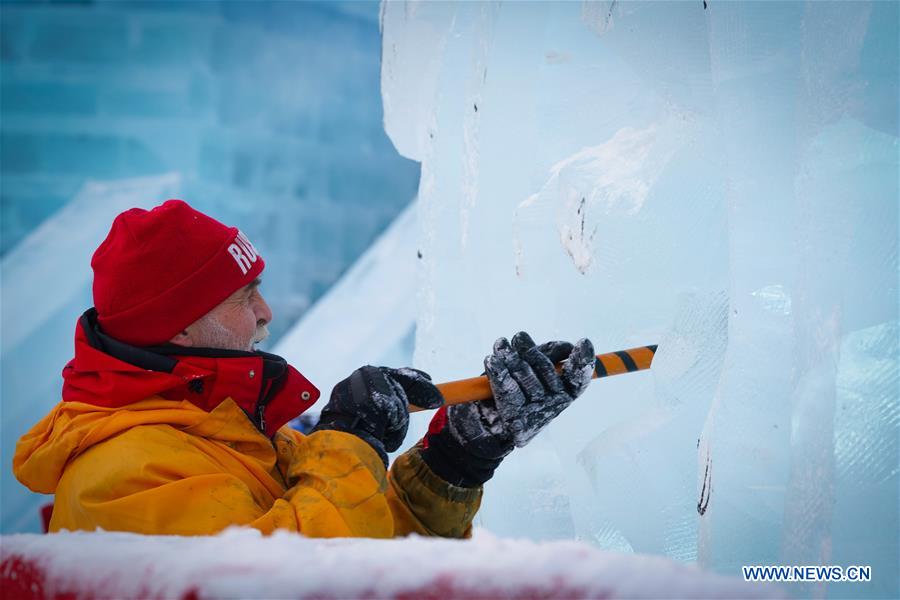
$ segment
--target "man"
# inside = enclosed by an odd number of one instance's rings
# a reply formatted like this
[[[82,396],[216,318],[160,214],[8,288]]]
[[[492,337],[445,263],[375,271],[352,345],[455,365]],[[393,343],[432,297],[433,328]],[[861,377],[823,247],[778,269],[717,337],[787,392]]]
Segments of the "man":
[[[590,342],[554,342],[537,347],[525,333],[498,341],[484,363],[496,400],[439,409],[425,438],[388,467],[387,453],[400,447],[408,427],[408,404],[437,409],[443,399],[427,374],[411,369],[362,367],[336,386],[315,430],[307,437],[284,425],[317,401],[319,390],[281,358],[255,349],[273,316],[259,289],[264,260],[243,234],[218,222],[176,199],[150,210],[132,209],[119,215],[92,258],[94,306],[77,321],[74,358],[64,368],[63,400],[19,441],[14,459],[15,476],[33,491],[56,494],[50,530],[103,529],[158,534],[211,534],[231,525],[247,525],[268,533],[281,528],[317,537],[353,536],[386,537],[415,533],[453,537],[469,536],[484,484],[513,447],[523,445],[585,389],[590,379],[595,359]],[[565,359],[559,375],[553,363]]]

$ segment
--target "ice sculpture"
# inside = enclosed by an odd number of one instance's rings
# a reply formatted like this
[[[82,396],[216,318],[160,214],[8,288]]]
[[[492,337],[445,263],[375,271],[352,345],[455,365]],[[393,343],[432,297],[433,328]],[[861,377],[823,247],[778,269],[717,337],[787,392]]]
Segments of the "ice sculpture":
[[[415,364],[442,380],[477,374],[493,339],[523,329],[542,339],[590,336],[599,352],[660,342],[653,371],[599,382],[530,446],[513,454],[487,487],[480,523],[501,535],[586,539],[603,547],[669,555],[734,575],[743,564],[872,564],[872,583],[792,586],[799,595],[898,596],[898,238],[898,5],[894,3],[735,3],[727,2],[448,3],[384,2],[382,85],[386,130],[400,153],[421,163],[419,206],[422,254]]]

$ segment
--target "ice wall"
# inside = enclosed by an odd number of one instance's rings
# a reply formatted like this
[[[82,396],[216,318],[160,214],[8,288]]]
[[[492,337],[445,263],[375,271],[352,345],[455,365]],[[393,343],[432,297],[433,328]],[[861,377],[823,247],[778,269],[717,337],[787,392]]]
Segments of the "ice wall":
[[[415,196],[419,168],[393,150],[382,128],[379,89],[378,3],[374,1],[253,2],[224,0],[160,1],[93,0],[84,2],[0,2],[0,211],[0,255],[10,250],[43,221],[70,201],[87,180],[118,180],[178,171],[183,176],[182,197],[226,223],[239,225],[267,259],[266,293],[277,317],[270,330],[276,338],[323,294]]]
[[[598,382],[530,446],[511,455],[487,489],[480,522],[494,532],[538,538],[579,538],[605,547],[664,554],[734,575],[742,564],[871,564],[876,575],[872,584],[791,587],[799,595],[898,596],[898,261],[898,5],[894,3],[624,3],[615,1],[574,3],[382,3],[384,128],[400,152],[423,165],[419,191],[421,262],[416,364],[440,380],[477,374],[494,338],[525,328],[538,339],[590,337],[600,352],[659,342],[653,371]]]

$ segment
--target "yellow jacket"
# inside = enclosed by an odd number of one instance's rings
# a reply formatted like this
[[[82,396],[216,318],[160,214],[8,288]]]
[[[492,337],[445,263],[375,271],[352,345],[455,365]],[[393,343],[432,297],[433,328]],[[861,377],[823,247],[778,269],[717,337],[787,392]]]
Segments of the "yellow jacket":
[[[392,537],[414,533],[452,537],[468,536],[482,490],[461,488],[446,483],[430,471],[414,448],[397,458],[388,475],[376,451],[354,435],[324,430],[307,436],[283,426],[272,440],[260,433],[234,401],[226,400],[208,413],[186,401],[177,402],[155,397],[120,408],[106,408],[78,402],[61,402],[19,441],[13,462],[16,477],[32,491],[56,495],[50,530],[113,530],[155,534],[212,534],[231,525],[246,525],[268,533],[278,528],[296,531],[312,537]]]
[[[377,453],[357,436],[335,431],[321,431],[305,436],[283,425],[316,400],[317,389],[280,357],[261,352],[220,354],[202,349],[159,348],[152,350],[127,346],[105,335],[98,327],[93,308],[82,316],[76,329],[75,357],[64,369],[63,401],[19,440],[13,462],[15,476],[32,491],[56,495],[49,530],[113,530],[155,534],[212,534],[231,525],[247,525],[268,533],[276,529],[294,530],[312,537],[391,537],[414,533],[452,537],[468,536],[481,499],[481,488],[458,488],[437,477],[423,461],[416,446],[395,460],[389,474]]]

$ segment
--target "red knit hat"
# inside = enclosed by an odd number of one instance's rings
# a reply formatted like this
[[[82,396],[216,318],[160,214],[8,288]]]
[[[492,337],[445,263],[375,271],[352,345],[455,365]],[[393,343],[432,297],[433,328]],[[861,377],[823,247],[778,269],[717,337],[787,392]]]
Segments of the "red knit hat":
[[[100,326],[111,337],[133,345],[145,346],[163,344],[214,308],[235,291],[251,282],[263,271],[265,263],[249,240],[237,228],[229,227],[195,210],[182,200],[169,200],[149,211],[134,207],[117,216],[107,237],[94,253],[91,263],[94,272],[93,295]]]

